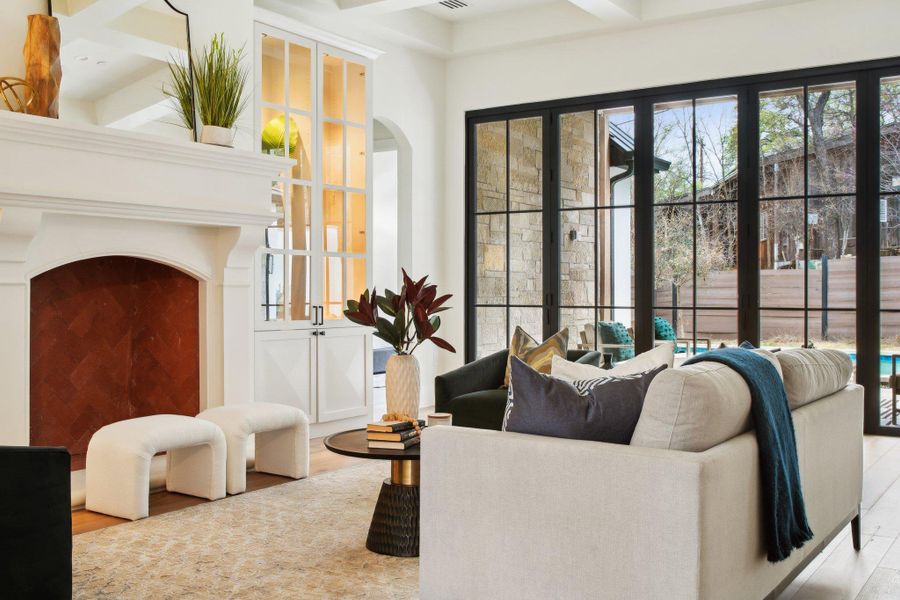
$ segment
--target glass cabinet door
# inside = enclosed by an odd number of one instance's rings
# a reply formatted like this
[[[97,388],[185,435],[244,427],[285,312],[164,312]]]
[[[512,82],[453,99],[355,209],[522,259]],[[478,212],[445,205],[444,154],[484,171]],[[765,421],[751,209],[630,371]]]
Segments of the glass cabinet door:
[[[281,173],[272,186],[272,200],[276,219],[266,230],[266,243],[261,253],[258,320],[299,326],[350,325],[342,316],[347,299],[357,297],[369,286],[371,241],[370,175],[371,129],[368,109],[371,87],[367,64],[363,59],[258,23],[256,40],[258,61],[256,77],[258,149],[262,153],[291,158],[296,161],[289,171]]]
[[[266,245],[262,253],[260,268],[260,295],[258,319],[264,321],[312,322],[316,297],[312,275],[314,255],[312,222],[313,216],[315,140],[313,134],[315,86],[314,65],[315,48],[312,42],[260,26],[257,37],[259,64],[257,79],[259,109],[257,124],[259,151],[265,154],[293,158],[297,163],[288,171],[284,172],[272,183],[272,202],[278,218],[266,231]]]
[[[334,324],[346,324],[342,311],[348,299],[357,298],[368,286],[370,266],[367,257],[371,249],[371,217],[369,189],[369,167],[371,152],[371,133],[368,125],[367,110],[370,87],[367,66],[351,55],[319,45],[320,91],[319,136],[321,151],[321,190],[316,207],[321,213],[321,269],[322,303],[325,321]]]

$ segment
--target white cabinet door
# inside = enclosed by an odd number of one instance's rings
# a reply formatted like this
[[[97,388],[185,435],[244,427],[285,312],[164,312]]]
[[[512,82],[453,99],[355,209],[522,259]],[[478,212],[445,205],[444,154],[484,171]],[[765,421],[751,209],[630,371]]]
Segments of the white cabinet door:
[[[359,416],[368,415],[371,399],[372,358],[371,337],[368,328],[350,327],[319,330],[317,338],[318,422],[324,422]]]
[[[280,331],[256,332],[255,353],[255,401],[281,403],[299,408],[307,414],[312,422],[316,421],[316,403],[314,402],[316,390],[316,338],[311,330],[288,330]]]

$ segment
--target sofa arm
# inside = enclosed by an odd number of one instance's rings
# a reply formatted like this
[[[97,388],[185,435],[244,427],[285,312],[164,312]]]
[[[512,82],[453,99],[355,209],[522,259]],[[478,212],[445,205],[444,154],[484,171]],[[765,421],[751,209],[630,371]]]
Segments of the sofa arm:
[[[421,597],[430,599],[471,598],[519,599],[532,598],[696,598],[698,594],[699,520],[702,461],[697,454],[457,427],[426,428],[422,442],[420,562]]]
[[[458,396],[473,392],[500,388],[504,381],[508,355],[508,350],[502,350],[467,364],[457,369],[448,372],[435,378],[435,410],[439,412],[447,411],[449,402]]]
[[[3,582],[4,594],[11,598],[72,598],[72,544],[70,456],[66,448],[22,447],[0,447],[0,555],[7,557],[0,562],[0,578]]]

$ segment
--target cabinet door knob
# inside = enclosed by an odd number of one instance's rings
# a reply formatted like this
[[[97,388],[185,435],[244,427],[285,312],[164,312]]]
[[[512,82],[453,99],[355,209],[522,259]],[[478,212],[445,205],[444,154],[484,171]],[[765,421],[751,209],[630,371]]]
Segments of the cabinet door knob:
[[[324,336],[326,333],[326,331],[319,331],[318,334],[322,336]]]
[[[314,336],[318,336],[319,334],[319,332],[317,331],[313,331],[312,334]]]

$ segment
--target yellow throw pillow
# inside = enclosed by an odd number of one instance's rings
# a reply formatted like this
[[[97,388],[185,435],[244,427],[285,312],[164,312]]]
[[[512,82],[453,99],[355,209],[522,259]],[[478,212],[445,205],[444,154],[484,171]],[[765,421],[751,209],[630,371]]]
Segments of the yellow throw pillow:
[[[550,374],[553,355],[565,358],[569,336],[568,327],[561,330],[540,344],[520,327],[517,325],[510,344],[509,354],[504,382],[504,386],[508,387],[510,379],[511,357],[515,356],[535,370],[542,373]]]

